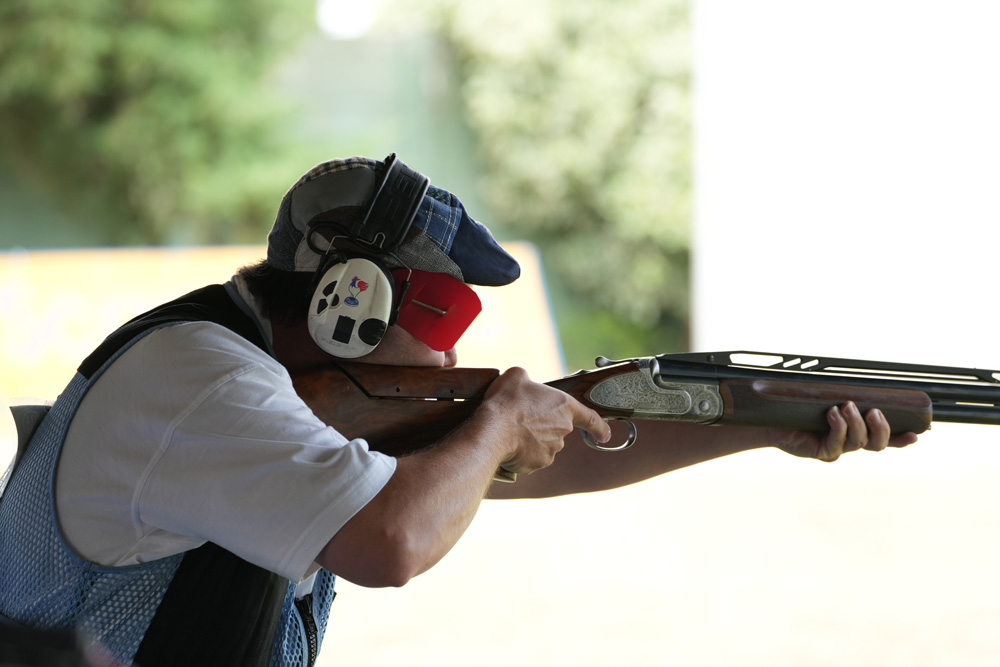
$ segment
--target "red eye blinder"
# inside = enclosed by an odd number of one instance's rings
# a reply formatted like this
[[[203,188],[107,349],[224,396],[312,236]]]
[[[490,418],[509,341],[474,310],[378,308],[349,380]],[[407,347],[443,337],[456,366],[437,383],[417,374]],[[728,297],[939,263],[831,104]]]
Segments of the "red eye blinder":
[[[477,293],[464,283],[447,274],[405,269],[392,271],[398,287],[409,279],[409,285],[402,297],[399,313],[395,323],[433,349],[439,351],[445,351],[452,348],[483,309]]]

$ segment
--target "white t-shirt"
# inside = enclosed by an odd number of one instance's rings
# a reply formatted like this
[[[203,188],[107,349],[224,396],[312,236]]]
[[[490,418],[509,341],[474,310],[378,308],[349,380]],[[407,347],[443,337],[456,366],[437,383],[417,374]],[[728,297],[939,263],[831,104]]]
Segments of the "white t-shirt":
[[[395,470],[395,459],[369,450],[364,440],[348,440],[318,419],[297,395],[285,368],[250,342],[218,324],[193,321],[166,327],[151,333],[127,350],[90,389],[72,422],[60,457],[56,487],[57,514],[66,541],[84,558],[103,565],[123,566],[153,560],[194,548],[209,540],[253,563],[297,582],[315,569],[314,560],[330,538],[380,491]],[[263,331],[270,335],[270,324],[258,316]],[[242,295],[248,296],[239,279],[234,280]]]

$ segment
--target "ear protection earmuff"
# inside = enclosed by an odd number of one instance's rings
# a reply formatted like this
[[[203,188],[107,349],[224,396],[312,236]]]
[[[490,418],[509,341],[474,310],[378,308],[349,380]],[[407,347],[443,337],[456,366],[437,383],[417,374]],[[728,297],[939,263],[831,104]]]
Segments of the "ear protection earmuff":
[[[314,289],[307,321],[308,330],[315,343],[327,353],[342,358],[356,358],[372,352],[382,339],[388,327],[395,319],[395,285],[392,275],[384,265],[372,259],[360,257],[347,258],[342,256],[328,263]]]
[[[393,276],[385,266],[371,257],[346,255],[334,249],[336,237],[329,239],[326,251],[316,247],[313,237],[324,225],[309,225],[307,241],[311,249],[325,258],[318,267],[307,320],[309,333],[318,346],[329,354],[343,358],[356,358],[372,352],[382,339],[388,327],[395,322],[398,300]],[[293,200],[293,208],[320,213],[345,206],[363,206],[367,202],[358,200],[359,193],[373,193],[364,216],[352,225],[343,238],[362,249],[370,248],[373,254],[390,255],[405,239],[429,185],[429,179],[406,165],[393,154],[386,158],[382,180],[376,183],[372,170],[356,169],[328,174],[302,187],[299,199]]]

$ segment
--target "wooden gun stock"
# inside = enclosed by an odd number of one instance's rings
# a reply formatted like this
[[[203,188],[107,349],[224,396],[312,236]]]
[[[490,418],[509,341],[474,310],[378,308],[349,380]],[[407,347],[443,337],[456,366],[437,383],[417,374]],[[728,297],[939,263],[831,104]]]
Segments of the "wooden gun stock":
[[[487,388],[499,376],[499,370],[487,368],[451,368],[383,366],[354,362],[339,362],[297,373],[292,379],[297,392],[320,420],[334,427],[347,438],[364,438],[373,450],[395,456],[400,456],[432,446],[470,416],[482,400]],[[587,394],[595,383],[620,371],[607,369],[583,373],[551,381],[546,384],[562,390],[588,405]],[[634,411],[603,409],[594,406],[603,417],[631,417]]]
[[[398,367],[347,362],[323,366],[295,375],[293,382],[298,394],[321,420],[334,427],[347,438],[364,438],[373,450],[398,457],[431,446],[470,416],[482,399],[488,386],[500,373],[495,369],[463,368],[426,368]]]

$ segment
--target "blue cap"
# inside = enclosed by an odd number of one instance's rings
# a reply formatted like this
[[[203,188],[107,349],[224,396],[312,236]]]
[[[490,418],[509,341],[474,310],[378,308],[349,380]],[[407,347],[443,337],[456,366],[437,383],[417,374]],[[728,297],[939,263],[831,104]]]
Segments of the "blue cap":
[[[520,268],[516,260],[499,245],[485,226],[471,218],[457,197],[445,190],[429,185],[417,210],[409,232],[399,247],[381,257],[393,268],[403,267],[449,274],[466,283],[487,286],[508,285],[520,276]],[[363,211],[371,203],[384,163],[369,158],[352,157],[321,163],[305,174],[288,191],[283,198],[273,227],[268,237],[267,261],[276,268],[287,271],[316,271],[322,258],[308,243],[310,227],[326,213],[344,207],[358,207]]]

